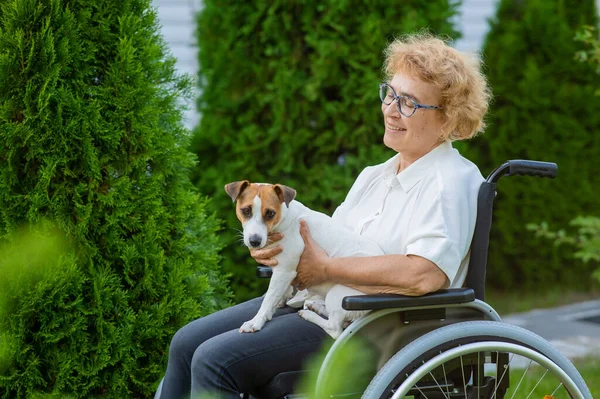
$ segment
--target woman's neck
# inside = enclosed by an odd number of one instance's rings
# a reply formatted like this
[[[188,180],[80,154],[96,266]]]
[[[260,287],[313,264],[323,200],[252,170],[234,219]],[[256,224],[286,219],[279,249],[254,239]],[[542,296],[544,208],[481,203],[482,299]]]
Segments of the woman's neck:
[[[439,140],[434,143],[424,151],[419,151],[411,153],[407,152],[400,152],[400,161],[398,166],[397,173],[398,174],[409,167],[413,163],[422,157],[427,154],[440,145],[445,141],[443,140]]]

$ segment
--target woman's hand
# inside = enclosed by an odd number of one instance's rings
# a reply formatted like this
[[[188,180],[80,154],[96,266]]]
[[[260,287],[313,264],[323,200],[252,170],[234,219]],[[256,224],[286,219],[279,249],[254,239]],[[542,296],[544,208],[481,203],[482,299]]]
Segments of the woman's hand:
[[[292,284],[296,286],[300,290],[319,284],[327,280],[327,265],[329,258],[328,254],[313,240],[306,222],[303,220],[300,221],[300,233],[304,241],[305,247],[297,268],[297,276]]]
[[[268,234],[267,246],[263,248],[259,249],[255,248],[250,248],[250,253],[253,258],[260,264],[267,266],[273,267],[277,265],[278,261],[272,258],[283,251],[282,245],[270,246],[271,244],[280,240],[283,238],[283,234],[279,232]]]

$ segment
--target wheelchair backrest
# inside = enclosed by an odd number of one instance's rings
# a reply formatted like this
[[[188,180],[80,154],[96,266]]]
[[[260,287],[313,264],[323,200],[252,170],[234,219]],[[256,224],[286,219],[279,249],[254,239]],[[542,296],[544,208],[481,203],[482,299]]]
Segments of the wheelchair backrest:
[[[484,301],[487,260],[490,233],[492,221],[493,202],[495,197],[497,181],[503,176],[522,175],[555,178],[557,171],[557,166],[555,163],[525,160],[509,160],[494,170],[490,174],[480,187],[478,195],[477,214],[475,229],[471,245],[471,250],[468,270],[465,282],[465,286],[474,290],[476,299]]]

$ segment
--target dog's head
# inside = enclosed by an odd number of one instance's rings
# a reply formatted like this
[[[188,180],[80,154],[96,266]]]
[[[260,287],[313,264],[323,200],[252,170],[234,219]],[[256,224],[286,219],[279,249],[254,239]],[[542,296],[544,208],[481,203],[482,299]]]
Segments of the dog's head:
[[[267,236],[279,224],[283,217],[285,212],[284,203],[287,208],[296,195],[296,191],[289,187],[278,184],[251,183],[246,180],[229,183],[225,186],[225,190],[232,200],[236,202],[236,213],[243,226],[243,234],[244,244],[251,248],[263,248],[267,243]]]

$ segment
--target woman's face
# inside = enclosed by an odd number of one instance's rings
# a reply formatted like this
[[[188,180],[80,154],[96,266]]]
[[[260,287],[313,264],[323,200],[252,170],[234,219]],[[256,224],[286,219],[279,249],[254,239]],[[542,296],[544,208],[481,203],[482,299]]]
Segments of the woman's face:
[[[388,147],[398,152],[403,156],[414,161],[427,153],[441,142],[440,136],[443,119],[441,111],[436,109],[417,109],[412,116],[406,117],[399,113],[396,100],[389,105],[382,104],[385,127],[384,144]],[[434,85],[412,77],[403,73],[397,73],[389,83],[398,96],[408,96],[420,104],[439,106],[441,101],[441,93]]]

